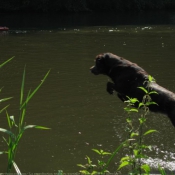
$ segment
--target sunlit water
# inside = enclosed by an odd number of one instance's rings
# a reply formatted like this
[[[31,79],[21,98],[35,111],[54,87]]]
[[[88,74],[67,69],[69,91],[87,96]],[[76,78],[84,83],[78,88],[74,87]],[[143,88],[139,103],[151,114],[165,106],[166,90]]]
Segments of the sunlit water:
[[[111,52],[124,57],[140,65],[149,73],[156,78],[157,82],[170,90],[175,91],[175,71],[174,67],[175,63],[175,26],[170,24],[162,25],[138,25],[120,25],[114,23],[110,25],[72,26],[47,29],[40,29],[12,28],[8,34],[0,35],[0,61],[2,62],[13,56],[16,58],[1,69],[0,79],[1,87],[4,87],[0,98],[12,96],[15,97],[9,101],[10,106],[8,110],[10,115],[18,116],[20,89],[23,69],[26,64],[26,82],[25,89],[27,94],[29,89],[34,89],[40,82],[47,71],[51,70],[50,75],[39,91],[29,104],[26,119],[26,124],[36,124],[53,128],[49,131],[31,130],[26,131],[20,143],[17,156],[16,161],[22,172],[56,172],[59,170],[66,172],[78,172],[79,168],[75,165],[79,163],[86,164],[85,156],[87,155],[91,157],[94,163],[97,158],[95,153],[91,152],[91,148],[102,149],[106,151],[113,152],[121,142],[126,139],[125,126],[126,113],[123,111],[124,105],[115,95],[111,96],[105,91],[108,77],[102,76],[95,76],[90,73],[89,69],[94,63],[94,59],[97,54],[105,52]],[[153,172],[157,172],[157,166],[159,165],[171,171],[175,171],[175,141],[174,137],[175,131],[168,118],[162,115],[151,113],[148,117],[147,125],[148,129],[155,129],[160,132],[151,135],[145,140],[147,144],[153,145],[153,151],[148,152],[149,159],[145,161],[153,168]],[[118,168],[119,160],[126,153],[121,151],[112,163],[111,167],[111,173]],[[6,168],[6,155],[0,155],[0,172],[5,172]],[[5,114],[1,114],[1,127],[5,128],[7,127]],[[6,150],[5,143],[2,138],[0,146],[0,150]]]

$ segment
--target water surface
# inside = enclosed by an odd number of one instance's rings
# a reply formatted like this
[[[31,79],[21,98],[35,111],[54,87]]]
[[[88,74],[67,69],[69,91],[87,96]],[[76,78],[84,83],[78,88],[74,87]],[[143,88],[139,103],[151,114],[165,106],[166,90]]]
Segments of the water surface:
[[[126,138],[125,127],[126,114],[123,109],[125,105],[114,95],[109,95],[106,91],[106,84],[109,78],[104,76],[95,76],[90,73],[89,69],[94,63],[95,56],[100,53],[107,52],[111,52],[124,57],[140,65],[157,80],[158,83],[172,91],[175,91],[175,71],[174,67],[175,63],[175,27],[173,21],[169,24],[160,22],[159,24],[146,22],[145,24],[140,23],[137,16],[137,22],[132,24],[122,24],[119,22],[107,23],[87,23],[83,25],[72,24],[72,20],[68,26],[63,22],[59,22],[59,27],[46,26],[42,23],[44,27],[40,26],[21,26],[18,28],[14,23],[8,35],[0,35],[0,63],[15,55],[15,59],[1,69],[0,79],[1,87],[4,87],[0,98],[12,96],[15,97],[7,103],[10,104],[8,110],[9,114],[18,118],[20,89],[23,70],[26,64],[26,81],[25,88],[26,94],[31,89],[33,90],[40,82],[48,70],[51,70],[50,75],[39,91],[30,102],[28,106],[26,118],[26,124],[35,124],[49,127],[52,129],[48,131],[34,130],[36,129],[26,131],[20,143],[16,159],[16,162],[22,172],[56,172],[59,170],[66,172],[76,172],[80,169],[75,164],[86,162],[85,155],[96,158],[96,154],[91,151],[92,148],[101,149],[112,152]],[[147,127],[151,129],[157,129],[159,132],[153,135],[146,140],[147,143],[154,145],[154,151],[149,153],[150,159],[159,159],[165,162],[165,166],[174,161],[175,145],[175,141],[174,137],[175,131],[167,116],[151,113],[148,118]],[[0,171],[5,173],[6,167],[6,155],[0,155]],[[120,153],[111,166],[111,171],[116,170],[118,166],[117,162],[124,153]],[[1,116],[1,127],[6,128],[7,124],[4,112]],[[5,143],[1,138],[0,150],[6,150]],[[28,22],[23,19],[23,24]],[[6,104],[1,104],[1,108],[5,105]]]

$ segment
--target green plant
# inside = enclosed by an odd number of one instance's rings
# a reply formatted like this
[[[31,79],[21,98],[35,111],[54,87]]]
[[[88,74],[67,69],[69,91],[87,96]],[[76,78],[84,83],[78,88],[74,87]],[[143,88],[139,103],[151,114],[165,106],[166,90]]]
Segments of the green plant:
[[[119,170],[124,167],[129,166],[131,167],[130,174],[135,175],[139,174],[140,175],[144,173],[146,175],[146,174],[150,174],[150,166],[146,164],[142,164],[141,158],[142,159],[147,159],[147,155],[143,151],[147,149],[151,150],[151,146],[144,143],[144,139],[147,135],[157,131],[153,129],[150,129],[145,132],[144,131],[146,124],[147,117],[146,119],[146,117],[149,111],[149,106],[152,105],[157,105],[156,103],[151,100],[151,94],[157,94],[157,92],[153,91],[149,88],[149,83],[156,81],[150,76],[149,75],[147,84],[148,84],[147,88],[141,87],[137,87],[144,91],[145,94],[141,103],[140,101],[139,103],[138,99],[134,98],[129,98],[128,96],[128,100],[124,102],[127,103],[127,107],[123,109],[129,114],[126,120],[127,121],[127,125],[126,130],[128,134],[128,141],[125,146],[126,147],[128,148],[129,152],[130,153],[126,156],[121,158],[121,163],[118,169]],[[138,112],[141,107],[144,110],[139,118],[139,122],[138,126],[135,127],[133,123],[133,119],[130,115],[130,113],[137,112]],[[135,106],[139,106],[136,109]]]
[[[84,165],[82,164],[78,164],[76,165],[82,168],[84,168],[84,170],[80,170],[79,172],[83,174],[102,174],[109,173],[108,169],[107,171],[109,165],[113,159],[116,155],[121,149],[125,144],[126,140],[125,142],[121,143],[116,149],[113,153],[106,152],[101,149],[99,150],[95,149],[91,149],[95,152],[100,156],[100,161],[98,158],[97,162],[97,166],[96,164],[92,164],[92,163],[91,159],[87,156],[86,155],[87,162],[88,163]],[[106,162],[104,159],[104,157],[105,159],[107,155],[108,156],[109,154],[110,156],[107,160]]]
[[[160,173],[162,174],[160,175],[166,175],[166,174],[165,170],[161,167],[159,166],[158,168]]]
[[[21,174],[20,170],[15,162],[15,158],[17,150],[18,145],[21,138],[22,137],[25,130],[33,128],[40,129],[49,129],[49,128],[41,126],[35,125],[25,125],[24,122],[27,106],[27,105],[36,92],[37,92],[46,79],[49,74],[50,71],[48,71],[39,85],[32,91],[30,90],[27,95],[26,99],[24,99],[24,92],[25,74],[25,67],[24,69],[22,81],[20,99],[20,105],[19,109],[20,111],[18,120],[17,124],[15,121],[15,117],[9,115],[6,109],[7,109],[8,106],[7,106],[0,111],[6,110],[6,114],[9,129],[0,128],[0,131],[4,133],[8,134],[8,139],[7,139],[3,137],[3,138],[6,143],[8,147],[8,150],[3,152],[0,152],[0,154],[6,153],[8,156],[8,162],[7,169],[7,173],[10,173],[13,166],[17,174]],[[4,99],[0,100],[3,101],[10,99],[11,98],[6,98]],[[10,61],[12,59],[9,59],[9,60],[5,62],[6,63]],[[4,64],[4,63],[2,64],[3,66]]]
[[[109,173],[108,169],[109,165],[116,155],[123,147],[128,150],[129,150],[127,156],[122,157],[117,172],[125,167],[130,167],[129,174],[130,175],[150,175],[151,169],[149,165],[147,164],[143,164],[142,158],[143,159],[147,159],[147,154],[146,156],[145,150],[152,150],[152,146],[144,143],[144,140],[148,135],[157,131],[153,129],[147,129],[146,123],[147,119],[146,117],[149,112],[149,106],[152,105],[157,105],[156,103],[152,101],[151,96],[151,94],[158,94],[157,92],[153,91],[148,87],[150,87],[150,83],[155,82],[154,78],[150,76],[148,76],[148,80],[145,81],[144,84],[146,83],[147,84],[146,88],[142,87],[137,87],[142,90],[143,90],[145,94],[141,103],[139,100],[135,98],[126,97],[129,99],[124,102],[128,105],[123,109],[128,113],[128,116],[126,120],[127,124],[126,129],[128,136],[128,137],[124,142],[120,144],[117,148],[112,154],[107,152],[105,152],[102,150],[93,149],[99,156],[100,154],[100,160],[97,160],[98,164],[92,164],[92,160],[87,156],[86,155],[87,160],[87,164],[83,165],[84,164],[76,164],[80,167],[84,169],[79,171],[80,173],[88,175],[91,174],[102,174]],[[135,121],[131,115],[129,114],[140,112],[138,111],[142,111],[140,117],[137,119],[139,120],[137,125],[135,127]],[[161,175],[166,175],[166,173],[164,169],[159,166],[158,168]],[[109,159],[105,162],[103,159],[105,154],[106,155],[110,155]]]
[[[79,172],[83,174],[102,174],[110,172],[106,169],[106,164],[104,160],[104,157],[106,157],[106,155],[111,155],[111,153],[103,151],[104,150],[91,149],[101,157],[99,158],[101,159],[97,160],[97,164],[92,164],[92,159],[91,161],[90,157],[86,156],[87,162],[88,163],[84,165],[80,164],[78,164],[76,165],[82,168],[84,168],[84,170],[80,170]]]

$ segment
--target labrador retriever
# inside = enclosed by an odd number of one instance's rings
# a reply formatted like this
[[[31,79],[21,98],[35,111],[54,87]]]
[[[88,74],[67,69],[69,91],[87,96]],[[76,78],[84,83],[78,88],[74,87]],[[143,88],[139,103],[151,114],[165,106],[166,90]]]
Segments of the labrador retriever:
[[[162,113],[168,116],[175,128],[175,95],[174,93],[159,85],[155,82],[148,83],[148,78],[149,74],[142,68],[136,64],[131,62],[130,61],[118,56],[111,53],[105,53],[97,55],[95,62],[95,65],[90,68],[91,72],[96,75],[102,74],[107,76],[110,77],[113,82],[114,83],[108,82],[107,85],[107,92],[112,95],[114,91],[116,91],[119,98],[123,101],[124,101],[128,100],[127,96],[131,98],[136,98],[141,102],[145,93],[144,91],[138,88],[139,87],[143,87],[152,91],[156,91],[157,93],[158,94],[154,93],[150,95],[153,102],[157,103],[157,105],[150,105],[149,107],[150,111]]]

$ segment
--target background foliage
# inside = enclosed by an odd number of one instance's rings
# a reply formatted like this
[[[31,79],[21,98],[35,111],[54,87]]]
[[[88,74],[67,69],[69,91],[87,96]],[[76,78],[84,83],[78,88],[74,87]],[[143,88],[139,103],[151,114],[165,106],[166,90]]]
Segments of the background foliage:
[[[36,0],[1,0],[0,3],[0,8],[1,12],[11,11],[15,11],[44,12],[78,12],[97,11],[112,11],[116,12],[137,11],[161,10],[175,10],[175,0]]]

